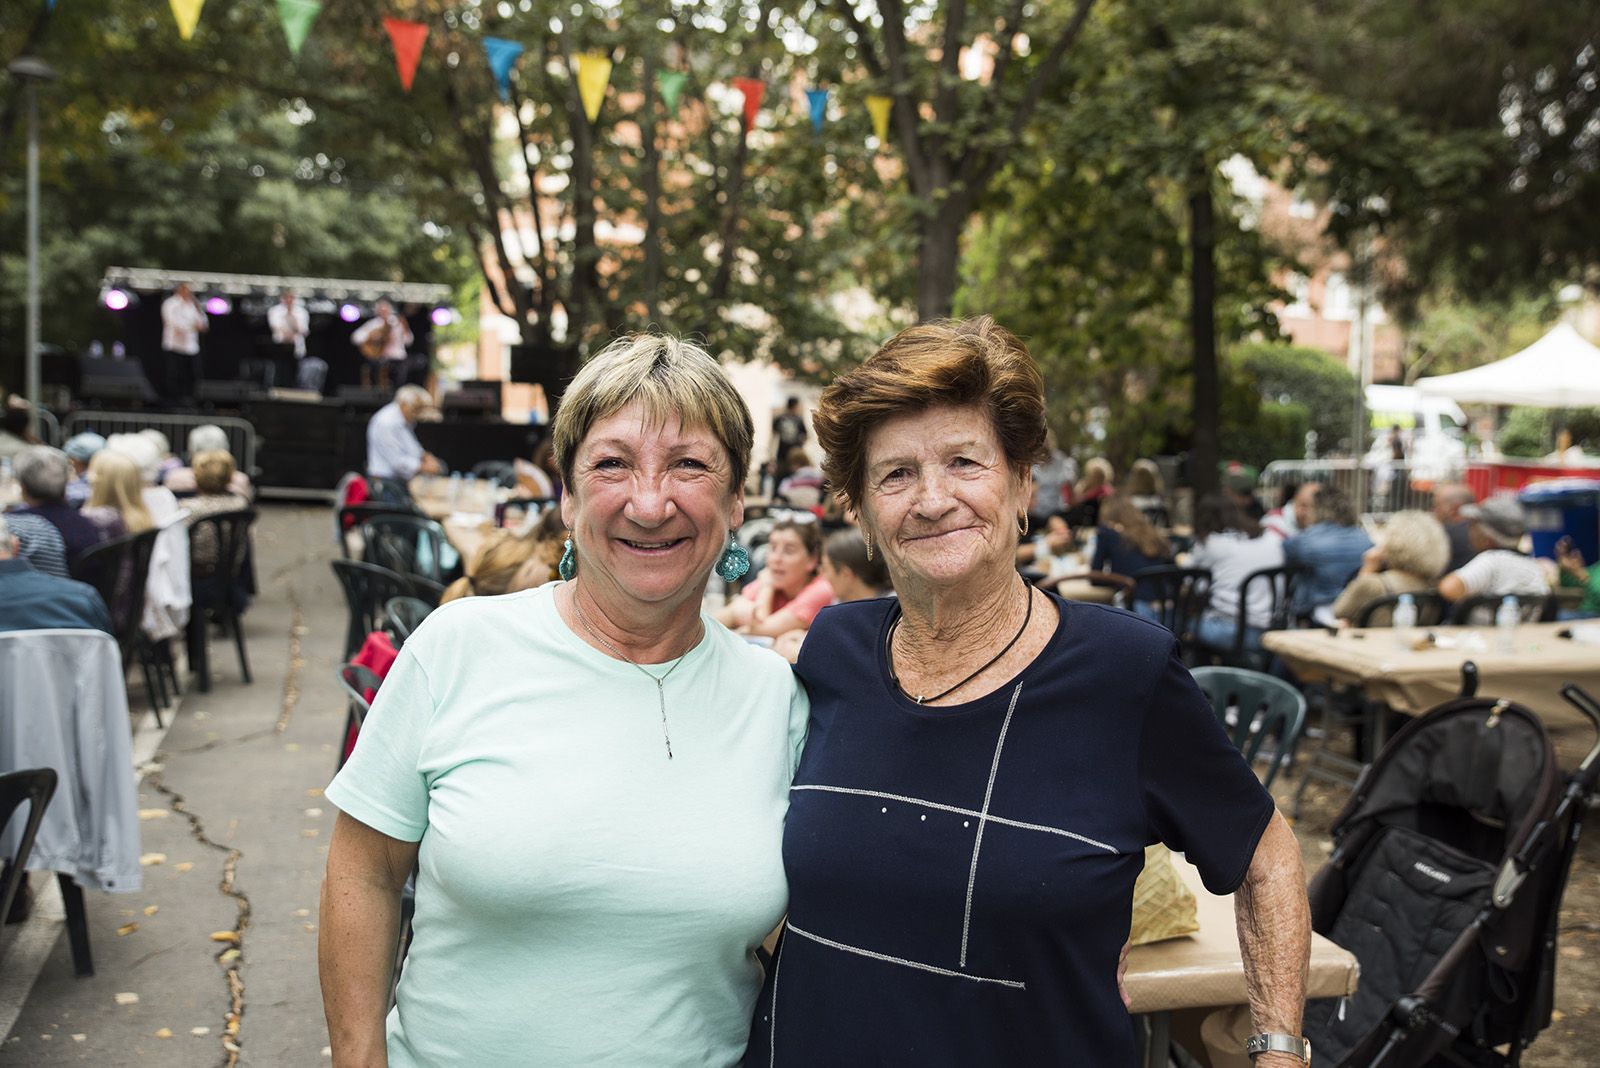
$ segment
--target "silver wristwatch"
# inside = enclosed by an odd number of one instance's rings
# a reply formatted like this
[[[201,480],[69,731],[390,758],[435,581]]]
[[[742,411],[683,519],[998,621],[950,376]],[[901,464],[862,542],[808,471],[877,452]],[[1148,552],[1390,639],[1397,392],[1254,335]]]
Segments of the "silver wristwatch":
[[[1291,1054],[1309,1065],[1311,1061],[1311,1043],[1304,1037],[1282,1033],[1263,1032],[1253,1034],[1247,1039],[1244,1047],[1246,1054],[1252,1058],[1268,1052],[1281,1052]]]

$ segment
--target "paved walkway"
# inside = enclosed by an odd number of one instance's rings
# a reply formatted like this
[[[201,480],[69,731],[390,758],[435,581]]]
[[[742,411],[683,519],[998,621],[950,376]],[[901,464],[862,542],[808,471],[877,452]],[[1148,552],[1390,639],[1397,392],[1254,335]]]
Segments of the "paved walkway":
[[[336,554],[328,509],[265,504],[256,532],[260,594],[245,620],[254,685],[242,685],[231,643],[212,642],[213,692],[203,695],[192,684],[163,731],[147,716],[136,723],[135,758],[144,759],[139,794],[145,886],[135,894],[86,893],[95,976],[74,977],[53,879],[32,876],[39,899],[30,922],[0,931],[0,1068],[66,1065],[312,1065],[328,1062],[315,959],[318,893],[334,811],[320,795],[334,771],[345,708],[333,676],[343,645],[346,610],[327,562]]]

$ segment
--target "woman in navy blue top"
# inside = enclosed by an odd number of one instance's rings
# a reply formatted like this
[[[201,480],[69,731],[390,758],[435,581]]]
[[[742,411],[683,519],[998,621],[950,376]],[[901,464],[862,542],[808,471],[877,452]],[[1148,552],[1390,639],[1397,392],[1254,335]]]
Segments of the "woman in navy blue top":
[[[1105,502],[1100,513],[1091,570],[1107,571],[1130,577],[1147,568],[1172,564],[1170,545],[1143,513],[1126,497],[1112,497]],[[1146,580],[1137,584],[1134,593],[1135,610],[1150,618],[1155,618],[1153,609],[1146,611],[1142,606],[1161,598],[1161,589],[1153,582]]]
[[[1303,875],[1295,839],[1184,669],[1169,631],[1120,610],[1059,600],[1023,583],[1012,562],[1044,436],[1042,383],[1021,342],[986,319],[914,326],[825,391],[814,422],[829,461],[828,477],[888,565],[899,598],[839,605],[820,614],[796,665],[813,701],[808,741],[791,792],[783,848],[791,895],[788,924],[756,1010],[747,1065],[1133,1065],[1134,1033],[1116,983],[1117,960],[1131,921],[1131,895],[1145,846],[1159,840],[1186,854],[1214,893],[1235,892],[1255,1026],[1284,1046],[1298,1035],[1310,934]],[[1269,1052],[1255,1062],[1264,1068],[1302,1064],[1296,1053]]]

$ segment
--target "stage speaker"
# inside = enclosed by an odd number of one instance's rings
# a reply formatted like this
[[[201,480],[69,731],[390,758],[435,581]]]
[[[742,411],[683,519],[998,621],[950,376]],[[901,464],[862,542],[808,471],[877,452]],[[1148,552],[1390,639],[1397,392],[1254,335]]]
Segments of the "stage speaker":
[[[548,393],[560,393],[576,372],[578,365],[578,354],[575,347],[523,343],[511,346],[511,378],[513,382],[542,384]]]
[[[393,398],[392,391],[354,385],[339,386],[337,393],[338,399],[360,406],[381,407],[389,403]]]
[[[496,392],[463,389],[444,394],[441,400],[440,408],[447,418],[453,415],[458,415],[476,418],[497,417],[501,413]]]
[[[238,405],[263,392],[256,383],[236,380],[203,380],[196,385],[196,396],[198,400],[215,404]]]

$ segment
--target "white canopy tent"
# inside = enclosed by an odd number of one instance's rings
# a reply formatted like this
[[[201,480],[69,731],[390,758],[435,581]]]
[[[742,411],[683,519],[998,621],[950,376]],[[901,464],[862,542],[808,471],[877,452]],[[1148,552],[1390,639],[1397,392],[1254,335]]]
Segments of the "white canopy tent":
[[[1454,374],[1420,379],[1415,385],[1423,394],[1447,397],[1457,402],[1554,408],[1600,406],[1600,348],[1584,339],[1573,327],[1562,322],[1526,349],[1490,364]]]

